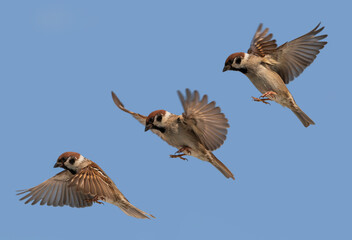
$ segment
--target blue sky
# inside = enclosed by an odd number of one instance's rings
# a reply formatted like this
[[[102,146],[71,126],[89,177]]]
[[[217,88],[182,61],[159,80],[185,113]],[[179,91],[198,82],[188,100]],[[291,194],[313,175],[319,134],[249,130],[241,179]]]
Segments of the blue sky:
[[[2,193],[0,239],[72,239],[76,237],[88,239],[104,238],[135,239],[308,239],[352,239],[351,148],[351,78],[348,71],[351,67],[349,40],[351,36],[351,5],[344,1],[292,1],[290,6],[280,1],[176,1],[2,1],[0,5],[1,57],[0,82],[2,171],[1,175]],[[300,106],[317,124],[306,129],[290,111],[276,104],[270,106],[254,102],[250,98],[261,95],[245,76],[237,72],[222,72],[224,62],[228,55],[234,52],[247,50],[251,39],[259,23],[263,22],[280,44],[304,34],[314,28],[321,21],[324,26],[328,43],[311,66],[287,86]],[[180,115],[183,109],[175,92],[186,88],[194,89],[216,101],[229,120],[230,126],[227,139],[222,147],[213,153],[235,174],[236,181],[226,179],[211,165],[189,156],[189,162],[168,158],[175,150],[150,132],[145,133],[142,125],[114,105],[110,92],[114,90],[128,109],[145,115],[156,109],[164,109]],[[156,216],[155,220],[139,220],[126,215],[116,207],[108,204],[82,209],[24,205],[15,194],[16,190],[35,186],[58,172],[53,166],[58,156],[65,151],[76,151],[99,164],[134,205]]]

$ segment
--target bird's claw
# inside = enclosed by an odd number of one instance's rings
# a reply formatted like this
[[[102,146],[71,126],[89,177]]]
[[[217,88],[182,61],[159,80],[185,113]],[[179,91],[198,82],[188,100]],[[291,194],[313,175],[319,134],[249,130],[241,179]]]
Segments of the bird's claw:
[[[266,101],[272,101],[272,98],[275,98],[275,95],[277,95],[277,93],[272,91],[267,91],[258,98],[252,97],[254,101],[261,102],[266,103],[264,104],[269,104],[270,106],[270,103]]]
[[[178,155],[170,155],[170,158],[180,158],[180,159],[188,161],[188,159],[183,157],[184,156],[187,154],[180,154]]]
[[[94,198],[90,199],[86,199],[85,201],[89,203],[92,202],[100,204],[103,204],[104,206],[104,203],[99,201],[100,200],[105,201],[105,199],[106,198],[102,197],[95,196]]]
[[[186,154],[190,155],[191,153],[191,148],[189,147],[184,147],[180,148],[177,152],[176,150],[175,154],[183,152]]]
[[[271,105],[269,102],[265,102],[272,99],[266,98],[258,98],[252,97],[254,101],[260,102],[264,102],[263,103]]]
[[[260,98],[266,98],[264,97],[273,98],[275,97],[276,94],[277,96],[277,93],[272,91],[268,91],[264,93]]]
[[[180,159],[188,161],[188,159],[183,157],[183,156],[187,155],[191,155],[191,148],[186,146],[179,149],[179,150],[175,152],[175,155],[170,155],[171,158],[180,158]],[[183,154],[178,154],[178,153],[182,153]]]

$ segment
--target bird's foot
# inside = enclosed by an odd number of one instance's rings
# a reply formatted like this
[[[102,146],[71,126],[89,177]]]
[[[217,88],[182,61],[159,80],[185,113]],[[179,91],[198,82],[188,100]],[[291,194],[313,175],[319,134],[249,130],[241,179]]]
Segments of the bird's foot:
[[[277,95],[277,93],[272,91],[267,91],[269,92],[266,92],[258,98],[252,97],[254,101],[261,102],[266,103],[264,104],[269,104],[270,106],[270,103],[266,101],[272,101],[272,98],[275,98],[275,95]]]
[[[258,98],[252,97],[254,101],[261,102],[266,103],[264,104],[269,104],[270,106],[270,103],[265,101],[271,100],[272,99],[266,98]]]
[[[187,159],[182,156],[189,155],[191,155],[191,148],[186,146],[179,149],[179,150],[175,152],[175,155],[170,155],[171,158],[179,158],[183,160],[187,160],[188,161]],[[182,153],[183,154],[178,154],[178,153]]]
[[[170,155],[170,158],[180,158],[180,159],[188,161],[188,159],[183,157],[184,156],[187,154],[179,154],[177,155]]]
[[[274,97],[278,94],[276,92],[272,91],[269,91],[265,92],[262,96],[261,94],[260,98],[271,98],[269,99],[276,98]]]
[[[186,146],[179,149],[179,150],[175,152],[175,154],[183,152],[184,153],[190,155],[191,153],[191,148]]]
[[[105,199],[106,198],[102,197],[95,196],[94,198],[85,200],[86,201],[89,203],[92,202],[100,204],[103,204],[104,206],[104,203],[99,201],[100,200],[104,201]]]

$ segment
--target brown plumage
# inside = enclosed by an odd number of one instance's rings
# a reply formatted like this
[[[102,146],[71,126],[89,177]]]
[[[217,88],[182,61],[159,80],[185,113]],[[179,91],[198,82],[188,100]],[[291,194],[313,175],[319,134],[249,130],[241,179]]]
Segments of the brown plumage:
[[[306,34],[282,45],[277,48],[276,40],[272,39],[273,35],[268,33],[268,28],[262,30],[262,24],[260,24],[252,40],[247,53],[238,53],[232,54],[226,59],[223,71],[232,70],[241,72],[247,76],[255,86],[263,95],[259,98],[254,98],[255,101],[260,101],[265,103],[270,99],[292,110],[305,127],[315,124],[298,106],[285,84],[287,84],[302,73],[314,60],[321,50],[328,42],[320,41],[328,36],[326,35],[318,35],[324,28],[319,24],[312,30]]]
[[[178,90],[178,94],[185,112],[181,115],[176,115],[163,110],[159,110],[151,112],[147,117],[143,115],[127,110],[118,98],[114,92],[112,92],[112,97],[115,103],[121,110],[130,114],[145,126],[145,131],[151,130],[169,144],[180,150],[176,153],[182,153],[179,155],[169,155],[174,158],[179,156],[182,160],[184,155],[190,155],[211,163],[228,178],[235,178],[230,170],[211,153],[221,146],[225,141],[227,133],[227,129],[229,126],[228,121],[219,107],[216,107],[214,101],[208,103],[208,98],[205,94],[201,99],[198,91],[192,92],[187,88],[185,98]]]
[[[18,195],[27,194],[19,200],[26,200],[25,204],[32,202],[32,206],[40,201],[40,205],[57,206],[62,206],[67,205],[71,207],[76,207],[80,208],[92,206],[92,202],[100,203],[99,200],[101,200],[115,205],[128,215],[138,218],[148,218],[153,216],[137,208],[131,204],[119,190],[113,182],[103,170],[94,162],[85,158],[78,153],[72,152],[66,152],[59,157],[54,167],[60,167],[65,169],[65,170],[35,187],[25,190],[21,190]]]

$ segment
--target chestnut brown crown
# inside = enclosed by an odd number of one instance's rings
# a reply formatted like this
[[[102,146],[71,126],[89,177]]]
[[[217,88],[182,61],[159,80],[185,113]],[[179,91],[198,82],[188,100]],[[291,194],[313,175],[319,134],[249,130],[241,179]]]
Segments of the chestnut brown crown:
[[[225,62],[225,67],[224,65],[223,72],[224,72],[228,70],[238,70],[238,69],[233,67],[233,64],[234,62],[239,65],[244,57],[245,57],[245,53],[243,52],[236,52],[238,53],[234,53],[229,56],[228,57]]]
[[[75,152],[66,152],[62,154],[58,157],[56,164],[55,163],[54,168],[59,167],[64,167],[64,164],[67,160],[72,158],[73,159],[77,160],[81,155],[79,153]]]
[[[166,111],[164,110],[157,110],[152,112],[151,112],[146,119],[145,130],[146,131],[155,127],[155,121],[162,123],[161,122],[163,117],[166,113]]]

